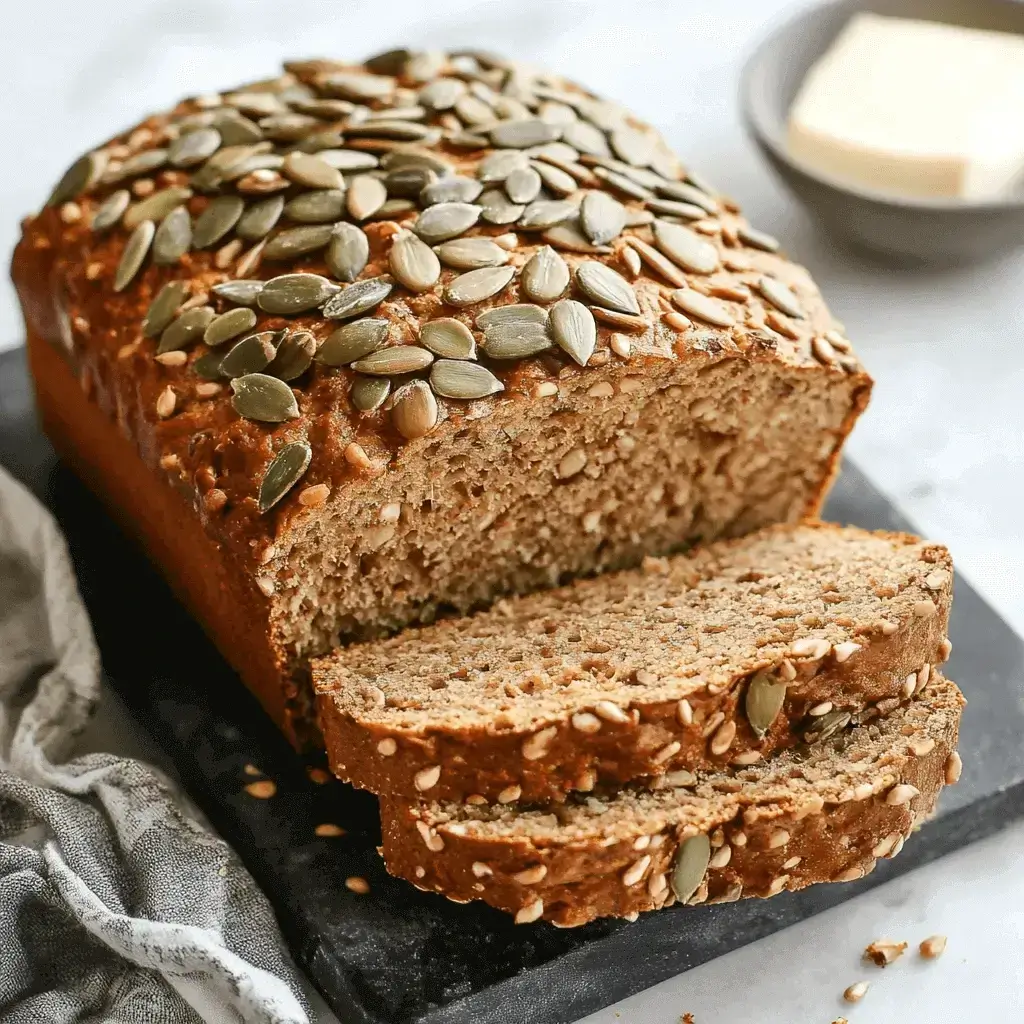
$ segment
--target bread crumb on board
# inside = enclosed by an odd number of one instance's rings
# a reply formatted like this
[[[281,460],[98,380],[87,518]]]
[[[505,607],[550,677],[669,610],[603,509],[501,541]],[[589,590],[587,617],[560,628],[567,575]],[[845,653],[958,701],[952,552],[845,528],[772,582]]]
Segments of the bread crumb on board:
[[[273,780],[267,779],[263,779],[249,784],[244,787],[246,792],[251,796],[261,799],[267,799],[273,797],[276,793],[276,785]]]
[[[922,941],[919,946],[919,952],[921,957],[927,959],[935,959],[941,956],[945,950],[947,942],[947,937],[943,935],[933,935]]]
[[[878,939],[867,946],[864,951],[864,958],[871,961],[877,966],[884,968],[902,956],[909,945],[905,942],[898,942],[888,939]]]
[[[695,1024],[695,1019],[693,1013],[687,1012],[681,1016],[680,1020],[680,1024]]]
[[[865,995],[869,987],[869,983],[865,981],[859,981],[850,985],[844,990],[843,997],[847,1002],[854,1003],[859,1002]]]

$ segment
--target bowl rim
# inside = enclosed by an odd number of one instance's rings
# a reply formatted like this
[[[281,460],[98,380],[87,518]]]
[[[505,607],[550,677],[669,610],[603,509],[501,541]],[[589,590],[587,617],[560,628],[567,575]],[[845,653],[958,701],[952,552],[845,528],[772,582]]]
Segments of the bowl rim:
[[[926,212],[994,212],[1024,208],[1024,197],[994,197],[982,199],[960,199],[905,196],[878,191],[830,176],[793,157],[784,144],[780,144],[762,121],[754,96],[754,80],[773,53],[778,39],[798,25],[822,17],[825,13],[847,10],[851,16],[864,7],[864,0],[826,0],[795,12],[776,24],[757,42],[744,60],[740,75],[740,109],[741,119],[748,133],[777,160],[804,176],[824,186],[873,203],[896,209]],[[783,113],[784,124],[789,111]]]

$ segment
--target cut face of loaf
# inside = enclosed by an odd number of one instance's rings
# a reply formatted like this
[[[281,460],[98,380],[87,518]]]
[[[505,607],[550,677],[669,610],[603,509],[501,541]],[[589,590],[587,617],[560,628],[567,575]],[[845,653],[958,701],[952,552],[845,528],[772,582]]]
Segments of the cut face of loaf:
[[[917,698],[888,717],[842,732],[803,751],[785,752],[765,765],[718,773],[678,774],[653,791],[637,787],[573,799],[547,809],[447,804],[413,804],[387,797],[382,802],[383,852],[389,871],[426,890],[435,890],[461,903],[476,898],[514,914],[521,924],[543,919],[561,926],[576,926],[601,916],[628,916],[677,903],[726,902],[745,896],[766,897],[821,881],[851,881],[872,870],[878,858],[896,856],[916,825],[930,816],[942,786],[958,780],[961,762],[955,751],[963,699],[956,686],[936,674]]]
[[[634,564],[646,556],[818,512],[843,443],[872,385],[806,272],[778,253],[778,242],[748,224],[734,204],[684,168],[656,133],[625,110],[553,75],[482,55],[394,52],[356,66],[335,61],[293,61],[279,78],[179,103],[75,161],[40,214],[28,220],[11,268],[27,320],[31,363],[44,424],[58,446],[141,539],[237,670],[294,739],[313,728],[307,660],[336,646],[593,572]]]
[[[807,524],[770,527],[739,540],[712,544],[690,556],[648,561],[643,570],[629,570],[512,600],[472,617],[448,620],[381,641],[342,649],[314,666],[320,716],[332,768],[341,778],[386,796],[486,802],[559,800],[568,792],[676,770],[752,765],[777,750],[841,729],[854,717],[887,712],[922,687],[948,653],[946,634],[952,591],[952,565],[946,549],[907,535]]]

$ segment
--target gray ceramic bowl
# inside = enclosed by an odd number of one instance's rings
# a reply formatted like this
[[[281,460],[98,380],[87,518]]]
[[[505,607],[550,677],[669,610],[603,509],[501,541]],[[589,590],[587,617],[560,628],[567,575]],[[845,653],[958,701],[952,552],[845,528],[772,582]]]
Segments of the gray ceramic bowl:
[[[744,119],[753,138],[776,172],[830,232],[844,237],[859,247],[912,263],[959,263],[985,258],[1024,242],[1024,191],[986,201],[920,200],[887,196],[833,180],[795,161],[786,150],[786,118],[803,78],[854,13],[862,11],[1024,33],[1024,4],[1018,0],[840,0],[801,12],[766,38],[748,60],[742,76],[741,101]]]

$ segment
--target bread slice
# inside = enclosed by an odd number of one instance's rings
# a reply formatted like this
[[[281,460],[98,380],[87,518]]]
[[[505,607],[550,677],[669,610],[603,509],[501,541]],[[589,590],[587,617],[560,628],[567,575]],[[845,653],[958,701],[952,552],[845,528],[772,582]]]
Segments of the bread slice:
[[[321,720],[333,771],[363,789],[415,799],[491,801],[550,801],[575,791],[669,771],[751,764],[807,735],[835,730],[874,704],[885,711],[926,681],[932,666],[944,661],[953,572],[947,549],[910,536],[817,524],[768,528],[740,540],[716,543],[687,557],[648,561],[644,570],[625,571],[513,600],[473,617],[448,620],[379,642],[345,648],[314,666]]]
[[[542,918],[560,926],[574,926],[602,916],[626,916],[676,903],[725,902],[744,896],[765,897],[818,882],[853,880],[872,870],[877,858],[895,856],[915,826],[931,814],[942,786],[959,778],[960,760],[955,751],[963,698],[955,685],[936,674],[919,696],[888,716],[854,728],[805,749],[785,752],[763,766],[662,778],[657,789],[634,786],[601,796],[578,796],[547,809],[456,804],[412,804],[392,797],[382,800],[383,852],[389,870],[426,890],[435,890],[459,902],[478,899],[515,914],[521,924]]]

